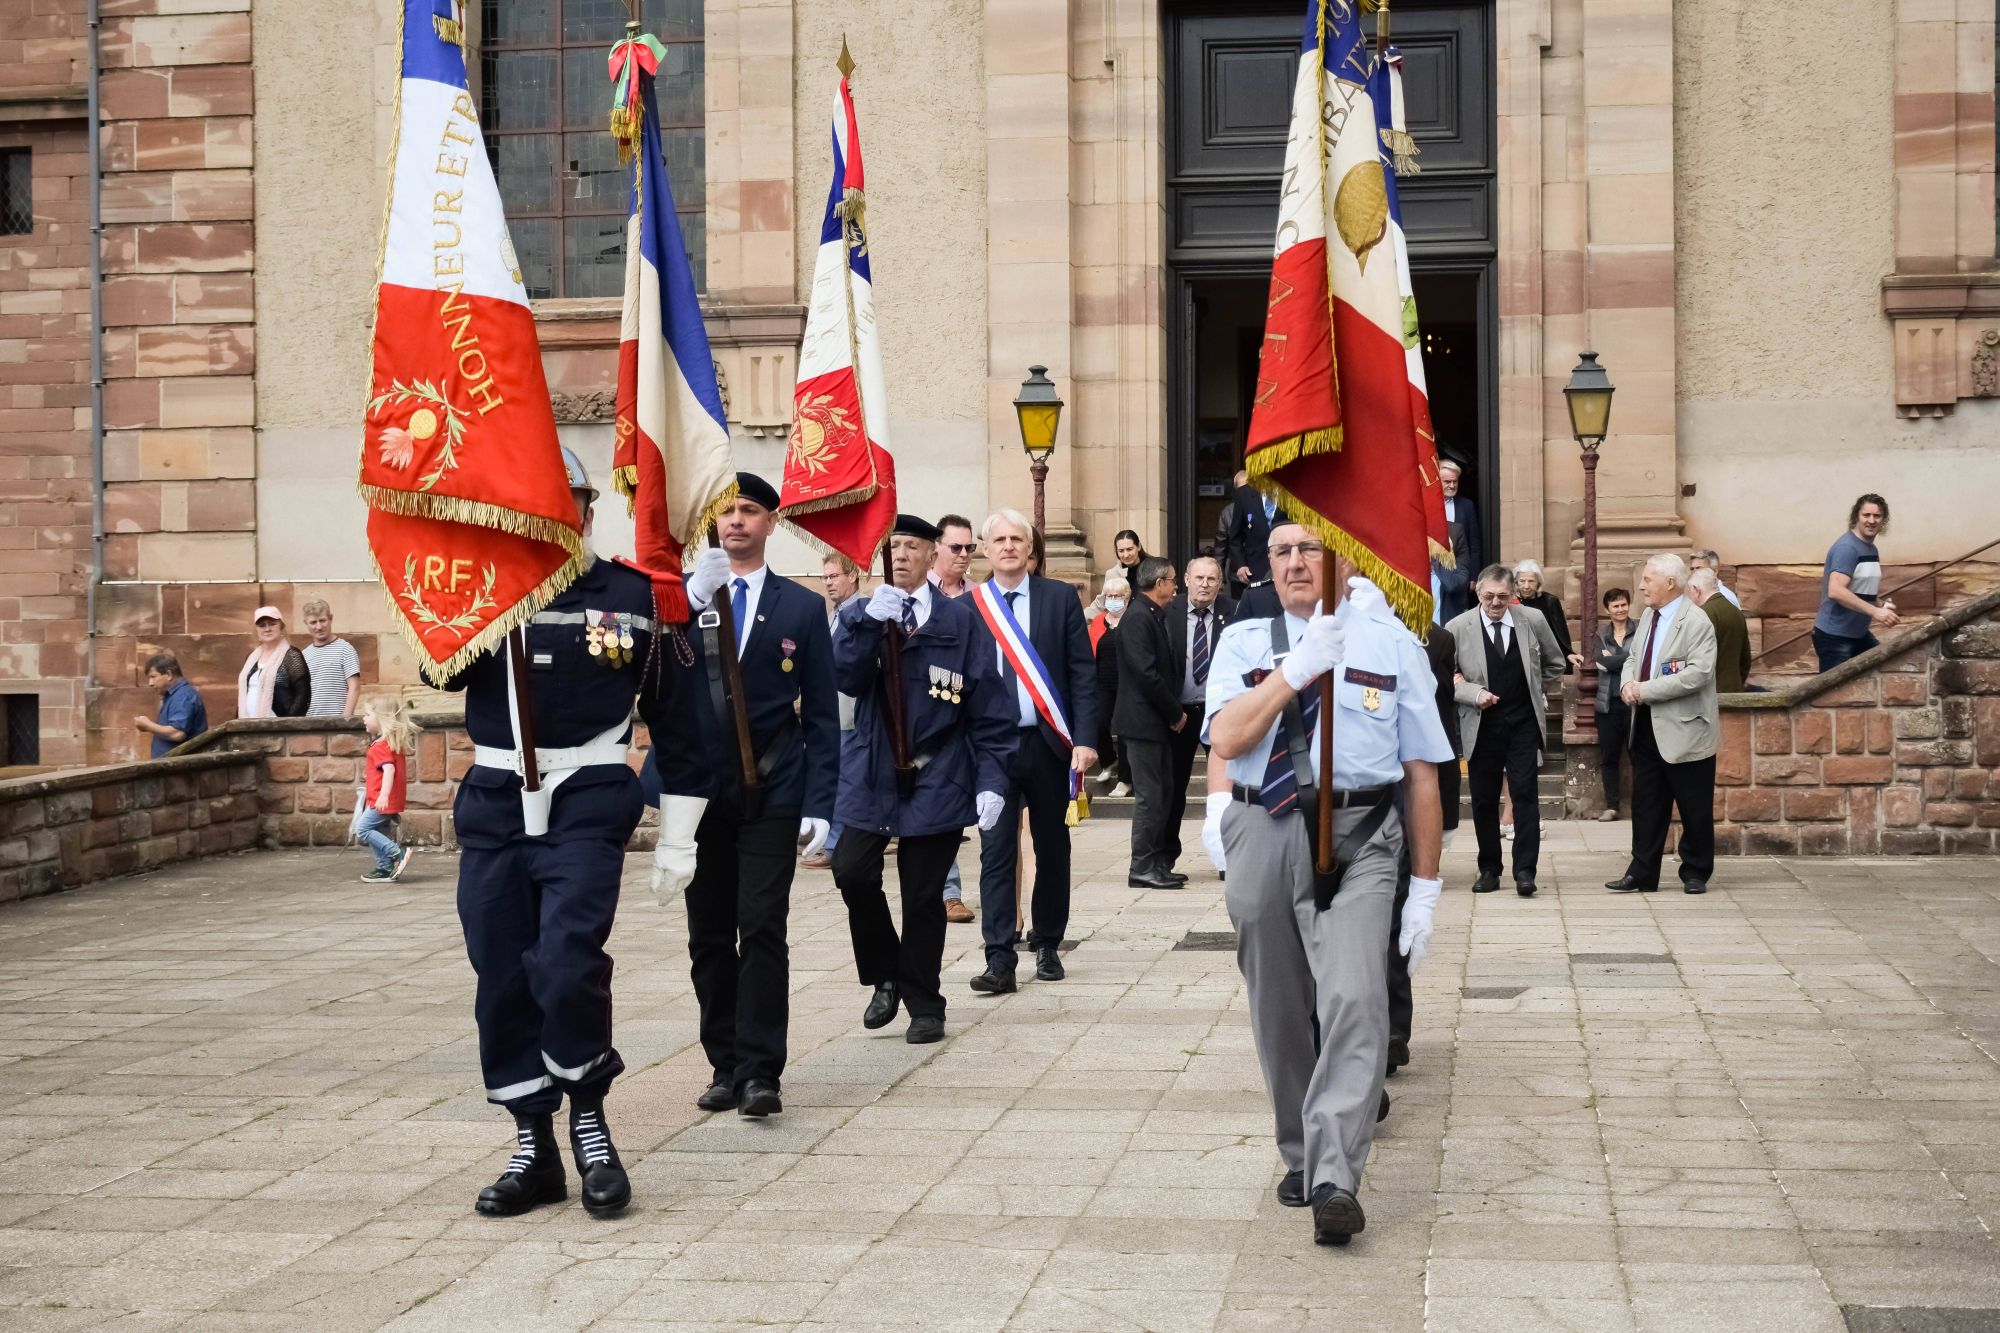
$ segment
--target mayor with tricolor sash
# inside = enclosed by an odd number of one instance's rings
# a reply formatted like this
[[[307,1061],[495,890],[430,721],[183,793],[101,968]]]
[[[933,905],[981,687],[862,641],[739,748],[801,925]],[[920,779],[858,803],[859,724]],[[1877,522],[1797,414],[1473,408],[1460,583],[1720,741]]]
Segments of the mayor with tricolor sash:
[[[987,969],[970,984],[980,994],[1003,994],[1016,990],[1017,886],[1021,808],[1026,807],[1035,854],[1029,942],[1038,980],[1061,980],[1065,972],[1058,952],[1067,931],[1071,891],[1071,856],[1068,816],[1083,776],[1096,761],[1096,751],[1077,739],[1096,736],[1098,720],[1094,660],[1079,599],[1069,585],[1028,573],[1034,537],[1029,521],[1017,511],[1003,508],[987,518],[980,533],[993,576],[973,589],[969,600],[995,642],[1003,692],[1011,693],[1018,739],[1002,795],[1004,802],[997,824],[981,833],[981,911]]]

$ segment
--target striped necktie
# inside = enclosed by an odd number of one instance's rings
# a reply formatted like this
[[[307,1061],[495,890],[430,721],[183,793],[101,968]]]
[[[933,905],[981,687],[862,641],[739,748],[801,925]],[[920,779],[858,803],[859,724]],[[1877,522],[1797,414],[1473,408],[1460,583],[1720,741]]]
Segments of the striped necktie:
[[[1211,656],[1208,625],[1209,609],[1197,608],[1194,612],[1196,619],[1191,648],[1193,682],[1198,686],[1205,685],[1209,674]]]
[[[901,619],[901,626],[906,635],[913,635],[918,628],[915,612],[916,598],[905,596]]]
[[[1298,782],[1288,743],[1282,715],[1260,790],[1262,807],[1272,816],[1286,813],[1296,806],[1299,796]],[[1304,735],[1309,745],[1319,707],[1319,690],[1310,686],[1298,694]]]

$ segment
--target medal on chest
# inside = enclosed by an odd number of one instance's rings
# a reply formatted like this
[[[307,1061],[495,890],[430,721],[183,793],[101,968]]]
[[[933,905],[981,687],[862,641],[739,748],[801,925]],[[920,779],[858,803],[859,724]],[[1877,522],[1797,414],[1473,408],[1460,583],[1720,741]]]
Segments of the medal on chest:
[[[787,638],[780,640],[780,646],[783,657],[781,663],[781,671],[789,673],[795,670],[793,656],[797,648],[796,642]]]

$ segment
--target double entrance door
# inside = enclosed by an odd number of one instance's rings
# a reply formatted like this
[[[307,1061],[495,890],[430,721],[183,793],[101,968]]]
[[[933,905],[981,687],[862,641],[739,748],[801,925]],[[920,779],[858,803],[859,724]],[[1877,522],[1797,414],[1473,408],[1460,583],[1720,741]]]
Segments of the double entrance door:
[[[1164,12],[1169,75],[1166,110],[1169,334],[1168,551],[1180,562],[1212,545],[1241,462],[1262,339],[1283,160],[1301,46],[1304,5],[1256,0],[1168,2]],[[1408,128],[1418,145],[1421,173],[1398,181],[1412,267],[1433,421],[1440,452],[1464,465],[1461,494],[1475,497],[1489,548],[1497,549],[1496,224],[1493,5],[1402,0],[1393,6],[1393,44],[1402,52]]]

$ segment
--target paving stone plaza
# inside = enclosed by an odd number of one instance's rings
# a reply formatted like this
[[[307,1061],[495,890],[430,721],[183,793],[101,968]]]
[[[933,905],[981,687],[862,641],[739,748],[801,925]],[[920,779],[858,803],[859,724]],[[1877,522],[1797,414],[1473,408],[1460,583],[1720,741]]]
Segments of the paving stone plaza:
[[[709,1074],[696,1042],[682,911],[657,908],[634,855],[616,936],[618,1044],[631,1068],[608,1107],[637,1195],[623,1218],[593,1221],[572,1200],[513,1220],[476,1217],[470,1202],[508,1157],[511,1125],[481,1094],[450,856],[420,854],[403,884],[362,886],[363,852],[267,852],[205,861],[0,909],[0,1325],[12,1329],[925,1329],[1972,1330],[2000,1325],[2000,868],[1988,860],[1724,860],[1709,895],[1610,896],[1627,826],[1557,824],[1544,848],[1541,897],[1472,896],[1469,838],[1450,854],[1437,934],[1417,986],[1417,1038],[1363,1186],[1368,1228],[1344,1251],[1315,1247],[1306,1213],[1274,1202],[1279,1171],[1218,884],[1210,873],[1176,894],[1125,888],[1125,824],[1098,820],[1079,829],[1071,978],[992,1000],[965,989],[980,965],[976,927],[953,927],[946,954],[949,1038],[936,1047],[862,1030],[844,915],[827,873],[801,872],[792,903],[793,1025],[784,1114],[761,1124],[692,1107]]]

